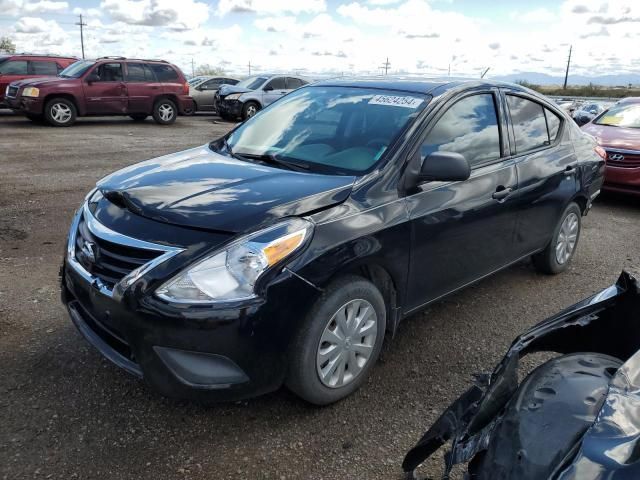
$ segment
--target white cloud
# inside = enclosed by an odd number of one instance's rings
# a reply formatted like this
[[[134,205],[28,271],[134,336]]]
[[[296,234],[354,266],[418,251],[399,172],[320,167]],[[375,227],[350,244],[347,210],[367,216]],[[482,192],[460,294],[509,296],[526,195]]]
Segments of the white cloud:
[[[61,1],[42,0],[34,2],[25,1],[23,4],[23,12],[29,14],[57,13],[63,12],[69,9],[69,4],[65,1]]]
[[[318,13],[326,10],[326,5],[325,0],[297,0],[293,1],[289,0],[220,0],[218,6],[217,13],[221,16],[231,13],[255,13],[263,15],[293,14],[295,15],[303,13]]]
[[[546,8],[543,7],[523,12],[516,11],[511,13],[511,18],[525,23],[548,23],[556,21],[558,17],[555,13]]]
[[[99,17],[103,15],[103,13],[101,10],[94,8],[83,8],[77,7],[73,9],[73,14],[75,15],[79,15],[81,14],[86,17]]]
[[[5,15],[16,16],[20,14],[22,7],[22,1],[18,0],[0,0],[0,12]]]
[[[176,30],[186,30],[197,27],[207,21],[209,17],[209,8],[207,4],[196,0],[182,0],[178,2],[171,0],[103,0],[99,6],[115,20],[130,24],[149,26],[167,26]]]
[[[32,34],[46,32],[52,30],[58,29],[60,28],[56,22],[52,20],[48,21],[41,18],[33,17],[22,17],[15,25],[15,31],[18,33]]]

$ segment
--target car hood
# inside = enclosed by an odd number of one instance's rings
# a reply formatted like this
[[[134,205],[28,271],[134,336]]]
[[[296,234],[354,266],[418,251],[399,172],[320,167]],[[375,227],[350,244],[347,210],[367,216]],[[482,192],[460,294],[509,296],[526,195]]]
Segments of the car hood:
[[[244,93],[252,91],[253,90],[241,87],[238,87],[234,85],[222,85],[219,91],[220,96],[225,96],[234,93]]]
[[[620,127],[615,127],[604,125],[600,125],[592,123],[583,126],[582,130],[592,135],[597,138],[599,143],[604,147],[616,148],[634,150],[640,150],[640,129]]]
[[[162,222],[208,230],[237,233],[247,231],[272,222],[282,217],[303,215],[330,207],[347,200],[356,177],[297,172],[235,159],[215,153],[206,145],[200,147],[143,162],[116,172],[98,182],[98,188],[107,199],[139,215]]]
[[[58,84],[65,84],[71,81],[77,80],[77,79],[54,77],[38,77],[34,78],[29,78],[15,81],[10,84],[15,85],[22,87],[25,86],[30,86],[41,87],[49,85]]]

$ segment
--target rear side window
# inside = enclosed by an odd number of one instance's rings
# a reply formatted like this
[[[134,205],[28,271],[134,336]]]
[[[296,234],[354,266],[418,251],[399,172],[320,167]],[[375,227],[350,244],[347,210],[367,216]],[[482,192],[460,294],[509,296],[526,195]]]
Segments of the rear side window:
[[[28,62],[25,60],[15,60],[9,61],[0,64],[0,74],[15,75],[28,75]]]
[[[145,71],[144,64],[140,63],[127,63],[127,71],[126,80],[130,82],[144,82],[148,80]]]
[[[291,77],[287,77],[286,81],[288,90],[289,89],[296,89],[302,87],[305,83],[300,79]]]
[[[177,81],[179,77],[177,73],[171,66],[162,64],[149,64],[149,65],[157,78],[159,82],[168,82]]]
[[[229,85],[236,85],[238,82],[238,80],[232,79],[224,79],[224,82],[222,83]]]
[[[421,148],[421,154],[423,158],[436,151],[459,153],[465,156],[472,167],[479,164],[499,159],[501,155],[500,138],[496,108],[493,94],[477,94],[462,99],[457,102],[445,112],[427,136]]]
[[[515,137],[516,151],[519,154],[550,145],[545,116],[544,109],[540,104],[521,97],[507,95],[507,102],[512,122]]]
[[[545,112],[550,141],[553,143],[557,138],[559,133],[561,122],[560,118],[552,111],[546,108],[545,107]]]
[[[31,74],[36,75],[54,75],[54,76],[58,74],[58,66],[55,62],[49,61],[30,61]]]
[[[285,79],[284,77],[277,77],[273,79],[265,86],[265,89],[269,89],[269,87],[273,90],[286,90]]]

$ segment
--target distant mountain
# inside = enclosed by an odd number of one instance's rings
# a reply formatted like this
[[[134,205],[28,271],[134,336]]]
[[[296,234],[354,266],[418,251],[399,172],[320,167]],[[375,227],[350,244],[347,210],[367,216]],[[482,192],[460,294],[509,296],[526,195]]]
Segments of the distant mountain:
[[[640,85],[640,74],[614,74],[616,75],[593,76],[593,77],[581,75],[569,75],[568,82],[569,85],[587,85],[591,83],[595,85],[610,86],[627,86],[631,84],[635,86]],[[513,82],[524,80],[530,83],[538,85],[562,85],[564,81],[564,76],[554,76],[542,73],[530,72],[523,72],[506,75],[490,77],[493,79],[502,81]]]

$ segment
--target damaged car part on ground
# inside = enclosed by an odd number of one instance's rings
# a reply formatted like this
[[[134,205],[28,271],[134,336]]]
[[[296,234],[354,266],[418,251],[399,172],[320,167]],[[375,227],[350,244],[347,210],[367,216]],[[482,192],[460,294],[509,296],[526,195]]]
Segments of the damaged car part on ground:
[[[480,480],[537,480],[541,479],[628,480],[640,478],[640,285],[632,275],[623,271],[616,284],[582,301],[533,327],[518,337],[491,375],[477,375],[476,383],[449,406],[405,457],[403,467],[409,478],[416,478],[416,468],[447,443],[451,441],[451,448],[445,455],[445,468],[442,478],[448,478],[454,465],[468,463],[468,478]],[[542,364],[518,384],[518,364],[523,357],[533,352],[554,352],[562,355]]]
[[[274,390],[284,384],[310,403],[327,404],[343,398],[362,386],[376,361],[386,334],[393,334],[400,320],[453,292],[532,255],[539,271],[556,274],[567,268],[579,241],[581,221],[601,187],[604,163],[593,138],[580,132],[574,122],[545,98],[518,86],[485,81],[388,79],[332,80],[304,87],[280,99],[211,144],[130,166],[101,180],[74,217],[62,273],[63,299],[81,333],[107,357],[167,396],[205,400],[234,400]]]

